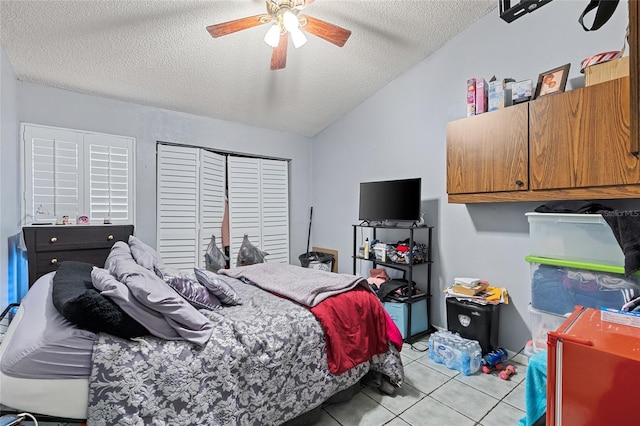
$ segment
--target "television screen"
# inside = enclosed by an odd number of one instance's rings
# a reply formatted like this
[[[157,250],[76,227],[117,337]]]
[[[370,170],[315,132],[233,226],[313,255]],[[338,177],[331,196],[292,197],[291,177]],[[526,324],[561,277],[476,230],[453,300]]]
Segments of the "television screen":
[[[421,185],[421,178],[372,182],[364,182],[360,184],[359,216],[359,220],[371,222],[374,221],[420,221]]]

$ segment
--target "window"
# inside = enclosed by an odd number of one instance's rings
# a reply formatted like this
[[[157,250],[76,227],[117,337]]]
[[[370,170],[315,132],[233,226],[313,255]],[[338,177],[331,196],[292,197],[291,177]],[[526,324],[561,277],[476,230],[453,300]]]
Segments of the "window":
[[[24,172],[24,194],[23,215],[27,223],[36,222],[53,222],[67,215],[71,223],[75,223],[79,215],[88,216],[91,223],[103,223],[107,217],[114,223],[135,223],[134,194],[134,138],[51,127],[24,123],[22,129]]]

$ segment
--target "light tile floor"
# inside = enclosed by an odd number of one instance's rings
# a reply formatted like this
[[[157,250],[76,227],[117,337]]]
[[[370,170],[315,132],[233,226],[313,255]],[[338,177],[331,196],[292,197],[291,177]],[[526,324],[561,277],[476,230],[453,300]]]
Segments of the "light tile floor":
[[[416,426],[515,426],[525,414],[525,403],[524,382],[526,374],[526,366],[512,361],[507,362],[516,366],[516,373],[508,380],[503,380],[496,375],[479,373],[469,376],[465,376],[431,360],[428,355],[428,351],[419,351],[428,347],[426,338],[411,345],[404,344],[401,354],[405,371],[405,382],[394,396],[382,395],[376,390],[365,387],[348,402],[325,406],[317,426],[405,426],[409,425]]]

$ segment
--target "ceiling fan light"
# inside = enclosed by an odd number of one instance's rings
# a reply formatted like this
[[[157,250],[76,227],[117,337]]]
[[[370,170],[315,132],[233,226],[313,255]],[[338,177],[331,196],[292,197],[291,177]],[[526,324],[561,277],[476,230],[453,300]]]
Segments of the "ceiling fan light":
[[[285,28],[287,31],[292,32],[299,27],[299,22],[297,17],[294,13],[289,10],[287,10],[283,13],[282,18],[283,24]]]
[[[271,27],[266,34],[264,38],[264,41],[270,46],[274,48],[278,46],[280,38],[280,29],[279,25],[275,24],[271,26]]]
[[[290,32],[293,43],[295,48],[298,48],[304,45],[307,41],[307,39],[303,32],[299,29],[295,29],[295,30]]]

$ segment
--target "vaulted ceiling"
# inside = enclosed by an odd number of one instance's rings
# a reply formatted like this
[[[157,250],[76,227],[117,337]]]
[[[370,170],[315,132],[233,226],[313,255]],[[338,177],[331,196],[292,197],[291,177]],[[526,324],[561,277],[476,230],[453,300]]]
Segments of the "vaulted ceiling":
[[[265,0],[190,1],[110,1],[10,1],[0,0],[0,37],[19,79],[78,92],[312,137],[439,48],[487,13],[497,13],[497,0],[316,0],[305,8],[304,13],[353,31],[347,43],[341,48],[308,33],[308,42],[297,50],[289,43],[286,69],[270,71],[271,48],[262,40],[270,25],[262,25],[214,39],[205,28],[210,25],[266,12]]]

